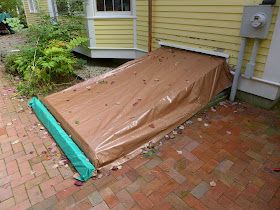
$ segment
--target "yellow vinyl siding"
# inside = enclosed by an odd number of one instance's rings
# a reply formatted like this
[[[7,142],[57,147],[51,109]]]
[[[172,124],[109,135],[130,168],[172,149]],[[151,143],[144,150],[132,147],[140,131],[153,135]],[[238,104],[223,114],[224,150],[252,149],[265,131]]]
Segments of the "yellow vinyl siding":
[[[133,19],[95,19],[94,22],[94,26],[96,38],[96,47],[107,48],[133,48],[134,46],[134,36],[133,23]]]
[[[241,39],[239,33],[243,10],[244,5],[260,4],[261,0],[210,0],[198,0],[194,1],[190,0],[153,0],[153,49],[158,48],[158,41],[162,41],[197,48],[220,51],[230,55],[229,65],[235,66],[237,62],[237,58]],[[148,15],[147,10],[148,0],[137,0],[137,47],[143,50],[147,50],[148,34]],[[261,42],[261,44],[257,59],[256,70],[255,76],[262,76],[271,41],[276,20],[279,3],[280,0],[277,0],[277,5],[274,10],[272,23],[269,34],[268,39]],[[253,43],[251,39],[247,48],[244,65],[246,64],[249,59]]]
[[[27,23],[29,24],[33,24],[37,22],[38,22],[39,18],[39,15],[42,14],[48,14],[48,0],[38,0],[38,6],[39,8],[38,13],[30,13],[28,4],[28,0],[23,0],[23,4],[26,17]]]

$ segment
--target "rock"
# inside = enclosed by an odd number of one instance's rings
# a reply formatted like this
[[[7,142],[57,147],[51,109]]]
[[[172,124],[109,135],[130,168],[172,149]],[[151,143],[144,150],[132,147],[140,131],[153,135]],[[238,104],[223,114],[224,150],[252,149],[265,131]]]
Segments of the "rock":
[[[170,138],[170,136],[169,135],[165,135],[165,140],[169,140]]]
[[[197,118],[197,121],[201,122],[202,120],[202,118]]]
[[[180,130],[184,130],[186,128],[182,125],[180,125],[179,128]]]
[[[208,123],[204,123],[204,126],[207,127],[210,125]]]
[[[230,135],[232,134],[231,131],[226,131],[227,134]]]

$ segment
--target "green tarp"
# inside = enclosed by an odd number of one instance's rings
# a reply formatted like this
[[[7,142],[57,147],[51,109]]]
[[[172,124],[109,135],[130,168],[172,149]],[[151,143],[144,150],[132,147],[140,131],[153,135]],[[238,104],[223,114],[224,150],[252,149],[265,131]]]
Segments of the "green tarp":
[[[62,128],[56,120],[39,99],[35,97],[34,97],[30,100],[29,105],[33,110],[34,111],[38,118],[47,129],[56,141],[59,146],[71,162],[80,175],[80,179],[81,181],[85,181],[91,178],[92,174],[95,169],[95,168],[86,157],[82,151],[80,149],[67,134]]]
[[[4,13],[0,13],[0,23],[7,18],[11,18],[10,14],[3,12]]]

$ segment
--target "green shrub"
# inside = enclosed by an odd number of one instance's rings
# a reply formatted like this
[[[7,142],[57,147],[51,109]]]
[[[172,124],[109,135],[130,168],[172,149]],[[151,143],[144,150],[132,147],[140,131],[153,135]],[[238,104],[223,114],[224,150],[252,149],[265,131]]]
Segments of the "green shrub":
[[[21,94],[28,95],[34,95],[43,94],[53,89],[54,84],[62,82],[74,75],[74,70],[81,62],[78,61],[71,52],[74,48],[84,43],[87,39],[79,36],[83,33],[83,29],[80,23],[77,27],[77,20],[69,19],[65,20],[60,24],[52,24],[49,19],[43,18],[40,24],[32,25],[28,31],[28,45],[22,48],[20,52],[11,54],[6,57],[5,62],[7,71],[12,74],[18,74],[22,79],[18,86],[18,90]]]
[[[7,19],[3,21],[4,23],[9,25],[14,32],[20,32],[24,27],[23,23],[22,25],[20,19],[18,18],[5,18]]]

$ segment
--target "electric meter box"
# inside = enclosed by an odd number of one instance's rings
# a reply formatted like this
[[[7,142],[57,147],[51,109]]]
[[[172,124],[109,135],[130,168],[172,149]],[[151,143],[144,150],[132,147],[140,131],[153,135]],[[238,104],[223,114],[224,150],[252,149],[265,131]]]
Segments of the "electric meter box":
[[[272,19],[273,7],[269,5],[255,5],[253,6],[245,6],[244,9],[241,27],[240,34],[242,37],[253,38],[264,39],[267,37],[271,23]]]

